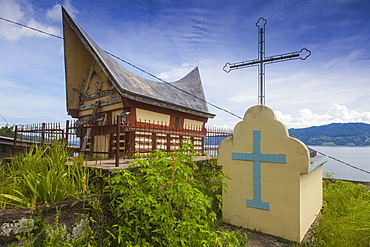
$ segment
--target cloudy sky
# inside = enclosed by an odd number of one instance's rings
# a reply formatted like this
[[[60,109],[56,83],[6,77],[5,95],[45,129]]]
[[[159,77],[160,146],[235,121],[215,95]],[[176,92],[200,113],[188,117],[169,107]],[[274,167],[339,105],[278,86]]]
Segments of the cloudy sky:
[[[236,0],[232,1],[218,0],[162,0],[95,0],[0,0],[0,17],[24,24],[57,35],[62,35],[62,29],[60,5],[64,6],[82,28],[104,49],[169,82],[180,79],[195,67],[199,67],[207,101],[241,116],[250,107],[257,104],[257,67],[238,70],[225,73],[222,69],[226,62],[238,62],[257,58],[257,30],[256,23],[259,17],[267,18],[266,33],[266,56],[297,51],[304,47],[312,51],[312,55],[305,61],[298,60],[266,65],[266,105],[275,110],[279,119],[289,127],[297,128],[322,125],[334,122],[361,122],[370,123],[370,0],[258,0]],[[0,20],[0,126],[5,126],[7,120],[10,125],[45,122],[63,122],[70,117],[66,114],[63,45],[63,40],[43,34]],[[209,111],[218,115],[209,121],[209,125],[233,127],[240,119],[210,106]],[[146,78],[156,80],[124,64],[128,69]]]

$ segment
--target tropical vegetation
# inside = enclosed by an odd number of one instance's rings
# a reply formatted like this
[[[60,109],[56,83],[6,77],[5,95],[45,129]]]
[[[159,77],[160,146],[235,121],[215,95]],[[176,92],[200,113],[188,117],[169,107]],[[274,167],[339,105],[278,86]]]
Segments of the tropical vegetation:
[[[37,217],[38,224],[25,234],[18,237],[22,240],[28,240],[25,246],[180,246],[244,246],[249,238],[245,235],[237,231],[223,231],[217,230],[220,223],[221,205],[221,192],[224,185],[222,180],[227,177],[214,162],[199,164],[194,163],[192,157],[196,154],[189,143],[185,142],[182,148],[172,153],[156,151],[145,159],[139,159],[132,163],[128,170],[118,170],[111,175],[103,177],[107,184],[102,190],[100,183],[94,183],[94,176],[102,177],[102,174],[92,174],[90,170],[82,165],[82,159],[78,158],[71,159],[70,165],[65,165],[70,160],[67,147],[60,141],[51,146],[35,146],[29,151],[20,155],[10,164],[4,164],[0,169],[0,182],[5,185],[0,190],[1,207],[25,207],[35,209],[39,205],[69,198],[81,198],[95,194],[100,195],[89,202],[90,213],[89,224],[84,229],[84,234],[79,238],[68,238],[66,229],[61,226],[57,216],[54,222],[43,223],[41,219]]]
[[[85,196],[89,194],[87,185],[90,179],[90,175],[87,169],[82,164],[83,159],[74,159],[74,162],[67,166],[66,165],[70,155],[64,142],[54,142],[52,146],[46,145],[34,145],[28,151],[21,153],[13,159],[11,163],[4,163],[0,169],[0,182],[2,185],[0,191],[0,207],[11,206],[25,208],[34,208],[39,205],[47,203],[60,201],[70,198],[76,198]]]
[[[322,216],[317,227],[314,242],[314,246],[325,246],[329,247],[346,246],[370,246],[370,188],[364,185],[333,179],[324,179],[324,202],[322,212]]]
[[[59,221],[60,211],[57,211],[54,221],[45,221],[40,214],[35,214],[32,222],[25,231],[17,236],[23,246],[233,246],[245,246],[248,236],[237,231],[220,231],[221,217],[221,193],[224,188],[223,180],[227,178],[215,161],[198,164],[194,163],[192,158],[195,154],[190,144],[185,142],[183,148],[171,153],[157,151],[145,158],[132,162],[128,170],[118,170],[109,175],[104,175],[96,169],[84,167],[82,158],[72,158],[64,142],[56,142],[50,146],[35,146],[28,151],[19,155],[9,164],[3,164],[0,168],[0,206],[4,208],[27,208],[36,209],[38,205],[70,198],[79,200],[96,195],[93,199],[89,199],[87,207],[90,213],[82,217],[87,224],[80,227],[81,234],[73,238]],[[367,186],[328,178],[324,180],[324,204],[312,245],[317,246],[370,246],[370,192]]]

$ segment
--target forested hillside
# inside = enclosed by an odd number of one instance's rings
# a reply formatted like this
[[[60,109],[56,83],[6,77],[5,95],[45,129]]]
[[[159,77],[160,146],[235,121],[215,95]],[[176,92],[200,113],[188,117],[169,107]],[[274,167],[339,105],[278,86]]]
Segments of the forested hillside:
[[[360,123],[332,123],[332,124],[321,126],[316,126],[307,128],[297,129],[289,129],[290,136],[294,137],[302,141],[307,145],[356,145],[361,146],[370,145],[370,124]]]

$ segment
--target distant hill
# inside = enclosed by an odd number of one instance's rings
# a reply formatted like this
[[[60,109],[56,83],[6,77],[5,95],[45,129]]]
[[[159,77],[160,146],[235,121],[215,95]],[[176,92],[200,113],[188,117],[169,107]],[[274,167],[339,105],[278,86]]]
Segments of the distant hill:
[[[348,145],[365,146],[370,145],[370,124],[360,123],[333,123],[328,125],[297,129],[289,129],[290,136],[299,139],[307,145]]]
[[[307,145],[347,145],[366,146],[370,146],[370,124],[360,123],[334,123],[327,125],[310,127],[306,128],[296,129],[293,128],[288,130],[291,137],[297,138],[303,142]],[[206,137],[204,141],[205,145],[213,146],[214,145],[218,145],[222,140],[226,138],[225,136],[213,136],[209,137]]]

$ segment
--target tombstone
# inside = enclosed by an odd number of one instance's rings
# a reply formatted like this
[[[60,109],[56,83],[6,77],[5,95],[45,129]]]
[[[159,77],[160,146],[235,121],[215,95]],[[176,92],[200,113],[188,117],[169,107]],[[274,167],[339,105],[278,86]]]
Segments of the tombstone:
[[[242,121],[235,126],[233,136],[223,140],[219,147],[218,154],[218,162],[229,177],[225,182],[228,186],[227,190],[223,195],[223,222],[277,236],[300,243],[319,213],[322,205],[322,164],[327,161],[327,157],[323,156],[310,157],[310,153],[307,147],[300,141],[289,136],[287,129],[282,123],[278,121],[273,111],[266,106],[258,105],[247,110]]]

